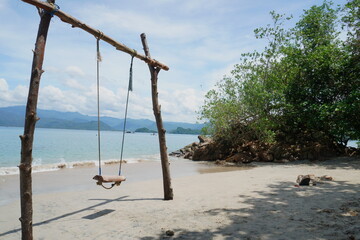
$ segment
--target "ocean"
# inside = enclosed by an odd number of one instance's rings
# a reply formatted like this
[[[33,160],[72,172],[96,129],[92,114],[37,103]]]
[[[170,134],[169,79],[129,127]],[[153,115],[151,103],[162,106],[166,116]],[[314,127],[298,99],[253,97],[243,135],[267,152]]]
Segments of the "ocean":
[[[84,166],[98,166],[98,154],[97,131],[89,130],[77,130],[36,128],[33,149],[33,172],[55,171],[64,168],[72,168]],[[148,161],[160,161],[158,136],[147,133],[126,133],[124,146],[123,159],[128,163],[132,163]],[[21,143],[19,137],[23,132],[23,128],[15,127],[0,127],[0,175],[7,175],[18,174],[18,166],[20,162]],[[101,153],[102,165],[120,160],[120,153],[122,137],[122,132],[118,131],[101,131]],[[166,134],[168,153],[179,149],[189,144],[198,140],[196,135],[170,134]],[[356,147],[356,141],[349,141],[348,146]]]
[[[98,165],[98,154],[97,131],[86,130],[52,129],[40,128],[36,128],[33,149],[33,172],[58,170],[60,167],[71,168],[78,166],[94,165]],[[143,161],[160,161],[158,136],[147,133],[126,133],[124,146],[123,159],[129,163]],[[23,128],[13,127],[0,127],[0,175],[17,174],[20,161],[21,144],[19,136],[23,133]],[[118,131],[101,131],[101,154],[102,164],[109,162],[119,161],[122,137],[122,132]],[[167,147],[169,152],[177,150],[189,144],[198,140],[196,135],[166,134]]]

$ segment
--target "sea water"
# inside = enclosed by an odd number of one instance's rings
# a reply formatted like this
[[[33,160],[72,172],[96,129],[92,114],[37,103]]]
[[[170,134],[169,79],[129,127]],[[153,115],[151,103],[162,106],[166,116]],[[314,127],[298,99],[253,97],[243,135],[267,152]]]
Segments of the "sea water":
[[[98,140],[97,131],[87,130],[51,129],[41,128],[37,128],[34,135],[33,154],[33,171],[44,171],[57,170],[64,167],[69,168],[76,166],[93,165],[98,165]],[[123,159],[129,163],[143,161],[160,161],[158,136],[148,133],[126,133],[125,138],[123,155]],[[20,161],[21,144],[19,136],[23,133],[23,128],[11,127],[0,127],[0,175],[14,174],[18,173],[17,167]],[[101,149],[101,163],[119,161],[121,152],[122,132],[118,131],[103,131],[100,133],[101,139],[100,143]],[[167,147],[169,152],[177,150],[193,142],[198,141],[196,135],[166,134]]]

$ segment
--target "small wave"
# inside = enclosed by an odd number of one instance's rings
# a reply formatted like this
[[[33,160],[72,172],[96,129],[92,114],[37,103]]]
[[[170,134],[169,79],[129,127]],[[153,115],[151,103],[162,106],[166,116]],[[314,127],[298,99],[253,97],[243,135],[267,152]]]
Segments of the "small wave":
[[[159,162],[160,160],[160,155],[158,154],[154,154],[150,155],[145,155],[134,158],[125,159],[131,163],[145,162],[152,161]]]
[[[42,164],[42,158],[38,158],[33,162],[32,171],[34,173],[40,172],[57,171],[63,169],[67,169],[83,167],[95,167],[99,166],[98,161],[90,160],[86,161],[66,162],[66,160],[62,158],[58,160],[61,160],[57,163],[47,164]],[[130,164],[144,162],[160,162],[160,154],[154,154],[152,155],[145,155],[137,157],[129,158],[124,159],[122,163]],[[18,167],[0,167],[0,175],[16,175],[20,173]],[[108,159],[102,161],[102,165],[120,164],[120,159]]]
[[[96,165],[94,161],[87,161],[83,162],[71,162],[69,163],[63,162],[51,164],[37,165],[33,164],[32,168],[32,172],[34,173],[43,172],[55,171],[63,169],[71,168],[84,167],[95,167]],[[18,167],[1,167],[0,170],[0,175],[15,175],[19,174],[19,170]]]
[[[59,170],[59,168],[55,166],[41,165],[42,166],[37,165],[32,167],[32,171],[33,173],[44,172],[54,171]],[[18,167],[4,167],[0,168],[0,176],[3,175],[17,175],[19,174],[19,170]]]
[[[1,168],[0,169],[0,175],[12,175],[19,174],[19,170],[18,167],[3,167]]]

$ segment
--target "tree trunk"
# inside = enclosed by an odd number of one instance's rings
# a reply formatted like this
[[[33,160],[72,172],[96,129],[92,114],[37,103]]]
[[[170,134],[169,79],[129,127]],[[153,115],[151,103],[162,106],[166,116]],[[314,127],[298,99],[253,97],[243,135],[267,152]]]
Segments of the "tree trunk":
[[[166,131],[163,126],[161,114],[161,107],[158,102],[158,92],[157,88],[158,74],[161,68],[148,64],[151,76],[152,92],[152,96],[153,110],[157,125],[159,142],[162,168],[163,178],[164,196],[164,200],[173,200],[173,190],[171,186],[171,181],[169,164],[167,152],[165,133]],[[146,35],[142,32],[141,38],[144,50],[146,57],[151,58],[149,50],[146,39]]]
[[[51,15],[47,13],[43,12],[41,18],[38,31],[34,53],[28,97],[26,110],[24,130],[24,134],[20,136],[21,140],[21,162],[19,166],[20,176],[20,187],[21,209],[21,216],[19,220],[21,221],[22,235],[23,240],[33,239],[32,219],[33,215],[32,200],[32,154],[35,125],[38,119],[36,114],[40,79],[43,72],[42,68],[47,35],[49,26],[50,25]]]

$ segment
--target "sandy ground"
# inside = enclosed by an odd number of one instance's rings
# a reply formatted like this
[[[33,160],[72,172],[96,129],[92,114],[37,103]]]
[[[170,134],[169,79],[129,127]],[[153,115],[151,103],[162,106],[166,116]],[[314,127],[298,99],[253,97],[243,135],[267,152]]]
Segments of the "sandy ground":
[[[34,195],[34,239],[204,239],[360,239],[360,159],[351,159],[342,158],[324,162],[287,164],[259,164],[254,168],[243,170],[220,172],[205,170],[209,174],[198,174],[202,171],[186,175],[173,175],[174,201],[163,201],[162,182],[160,178],[146,179],[139,181],[129,181],[111,191],[93,187],[84,187],[41,192]],[[0,206],[0,239],[21,239],[21,234],[19,218],[20,214],[19,201],[13,200]],[[311,174],[318,176],[331,175],[336,180],[313,186],[295,187],[298,174]],[[64,177],[76,181],[75,175],[63,172],[63,176],[49,173],[41,175],[37,181],[37,186],[46,181],[61,182]],[[1,194],[12,192],[4,188],[9,179],[2,178]],[[168,229],[174,232],[173,236],[166,236]],[[177,168],[175,163],[171,168]]]

